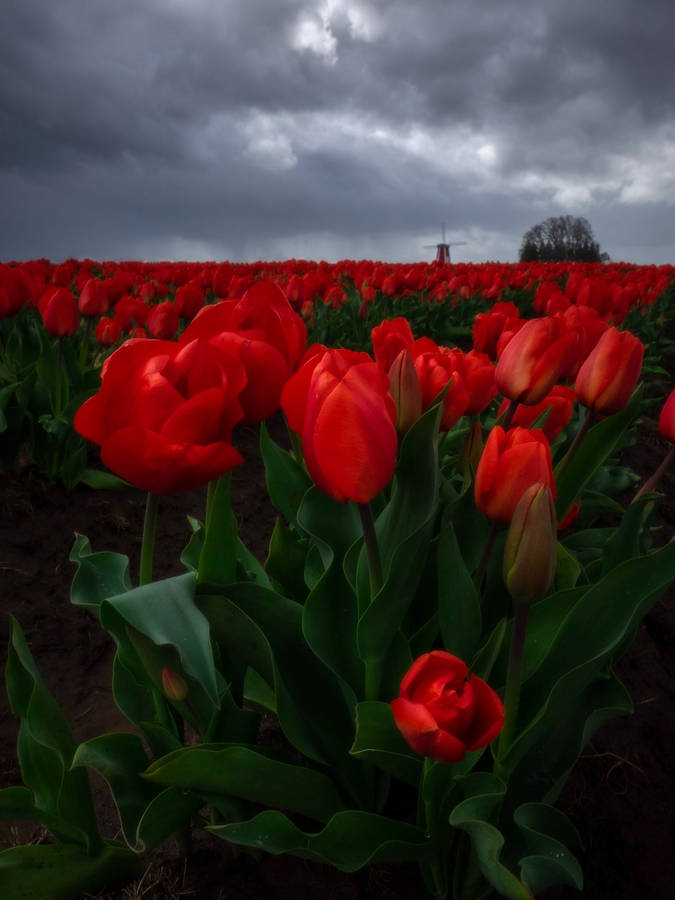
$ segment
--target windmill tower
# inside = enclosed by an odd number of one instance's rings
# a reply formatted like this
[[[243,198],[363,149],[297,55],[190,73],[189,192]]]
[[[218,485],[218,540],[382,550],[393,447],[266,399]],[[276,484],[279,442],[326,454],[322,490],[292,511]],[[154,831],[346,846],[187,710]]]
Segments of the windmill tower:
[[[446,241],[446,227],[444,222],[441,229],[441,242],[435,245],[424,245],[426,249],[435,247],[437,251],[436,257],[436,261],[440,263],[451,263],[450,248],[453,246],[458,246],[465,245],[467,242],[454,242],[450,243]]]

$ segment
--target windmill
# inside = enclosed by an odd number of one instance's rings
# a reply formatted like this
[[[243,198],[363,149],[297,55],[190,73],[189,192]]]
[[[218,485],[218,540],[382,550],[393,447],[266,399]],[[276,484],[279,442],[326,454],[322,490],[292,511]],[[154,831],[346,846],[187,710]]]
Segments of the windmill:
[[[442,223],[442,239],[440,243],[433,245],[424,245],[426,249],[435,247],[437,251],[436,260],[440,263],[451,263],[450,247],[465,245],[467,242],[454,242],[450,243],[446,241],[446,234],[445,223]]]

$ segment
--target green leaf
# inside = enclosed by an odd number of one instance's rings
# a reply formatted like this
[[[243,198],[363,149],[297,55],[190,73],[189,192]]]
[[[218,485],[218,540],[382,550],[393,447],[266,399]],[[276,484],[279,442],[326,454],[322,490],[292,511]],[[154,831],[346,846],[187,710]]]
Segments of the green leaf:
[[[80,475],[79,481],[96,490],[117,490],[127,488],[130,486],[128,482],[116,475],[110,472],[92,469],[84,469]]]
[[[101,842],[96,823],[88,780],[85,771],[69,771],[76,744],[64,715],[46,688],[39,674],[18,622],[10,616],[10,641],[6,672],[6,683],[11,709],[21,720],[17,745],[17,751],[23,782],[32,791],[34,805],[52,821],[52,833],[59,839],[82,844],[90,851],[99,847]]]
[[[492,821],[497,817],[506,790],[502,781],[492,774],[480,772],[468,775],[461,784],[467,798],[455,807],[450,816],[450,825],[469,833],[482,875],[501,895],[509,900],[534,900],[531,892],[500,860],[505,841],[504,836]]]
[[[194,602],[196,583],[193,573],[186,574],[141,586],[124,594],[106,599],[101,606],[101,621],[104,627],[112,633],[118,643],[125,643],[124,624],[129,625],[145,636],[158,647],[169,646],[177,652],[184,670],[200,684],[214,706],[219,706],[219,700],[215,666],[210,640],[209,623]]]
[[[546,804],[538,803],[524,803],[514,812],[514,820],[519,829],[523,832],[524,842],[523,852],[527,854],[520,858],[521,878],[535,896],[551,887],[559,885],[567,885],[581,891],[583,887],[583,873],[577,860],[569,850],[567,846],[580,846],[580,840],[577,832],[564,814],[560,811]]]
[[[109,785],[120,819],[127,843],[133,847],[136,841],[136,831],[139,822],[148,805],[158,792],[157,788],[139,776],[147,768],[148,760],[139,736],[127,733],[111,733],[102,735],[80,745],[73,758],[72,767],[87,766],[98,772]]]
[[[151,800],[140,819],[137,825],[135,851],[142,852],[158,847],[169,837],[183,827],[193,814],[204,805],[204,799],[199,795],[193,794],[182,789],[170,787],[160,792]]]
[[[198,582],[224,586],[234,581],[236,574],[237,545],[238,533],[236,519],[232,510],[230,492],[231,473],[227,473],[209,485],[207,516],[204,538],[199,560],[198,575]]]
[[[306,598],[307,590],[303,576],[307,551],[307,545],[302,543],[295,532],[285,525],[281,518],[277,518],[270,542],[268,554],[264,569],[281,592],[302,603]]]
[[[486,641],[477,652],[473,658],[471,666],[471,671],[480,678],[487,681],[491,679],[493,668],[504,644],[504,639],[507,627],[507,621],[504,617],[494,627]]]
[[[263,849],[273,854],[287,853],[306,859],[330,865],[344,872],[353,872],[368,864],[426,859],[431,855],[431,843],[421,830],[411,825],[366,812],[350,810],[336,814],[321,832],[311,833],[302,831],[280,812],[264,811],[249,821],[210,827],[206,829],[233,844]]]
[[[206,744],[178,750],[152,764],[143,776],[154,783],[207,794],[229,795],[268,806],[297,812],[319,821],[326,821],[344,806],[333,782],[328,776],[306,766],[298,766],[272,759],[253,748],[234,745]]]
[[[314,585],[305,602],[302,623],[305,639],[316,655],[342,682],[353,705],[363,689],[363,665],[358,656],[355,637],[358,614],[356,596],[344,573],[343,560],[349,548],[361,539],[361,527],[355,504],[339,504],[316,488],[310,488],[305,495],[298,513],[298,525],[315,541],[322,558],[324,572]]]
[[[556,467],[556,482],[558,495],[556,505],[559,522],[563,519],[572,504],[580,495],[582,491],[600,467],[610,456],[617,446],[624,432],[639,414],[644,385],[640,385],[625,408],[589,429],[575,455],[560,475],[560,467]]]
[[[383,585],[375,597],[371,599],[365,548],[361,552],[357,577],[360,615],[357,632],[359,656],[365,661],[383,659],[395,634],[399,629],[420,580],[433,531],[438,507],[438,465],[437,442],[442,405],[436,404],[419,419],[404,438],[395,475],[391,499],[374,524],[383,566]]]
[[[94,553],[86,536],[77,534],[69,559],[78,566],[71,588],[71,603],[88,608],[98,616],[101,602],[106,598],[125,593],[131,589],[131,581],[129,571],[129,560],[127,556],[107,551]]]
[[[625,691],[612,688],[609,697],[601,681],[607,681],[606,670],[642,618],[675,574],[675,540],[662,549],[642,558],[626,561],[584,592],[570,610],[558,629],[547,653],[523,685],[520,706],[522,721],[526,724],[500,761],[505,771],[512,771],[536,745],[540,748],[547,734],[552,734],[554,740],[565,737],[578,741],[572,730],[560,727],[564,715],[575,716],[577,708],[583,721],[575,726],[578,730],[593,712],[593,692],[602,691],[597,703],[601,709],[623,709]],[[587,709],[581,702],[585,696]]]
[[[264,421],[260,428],[260,440],[261,452],[265,468],[267,487],[270,499],[275,508],[284,515],[290,524],[297,525],[297,512],[304,494],[312,486],[312,482],[305,470],[295,459],[292,455],[278,446],[269,435]]]
[[[606,574],[625,560],[641,555],[642,532],[651,510],[650,504],[654,503],[655,495],[650,493],[642,496],[630,503],[622,517],[620,524],[603,548],[602,574]]]
[[[448,522],[440,533],[437,556],[438,562],[438,620],[445,649],[462,659],[467,660],[473,656],[481,636],[482,618],[479,595],[462,557],[452,523]]]
[[[227,598],[214,595],[200,595],[197,602],[211,623],[216,640],[249,665],[253,666],[268,683],[274,686],[280,725],[289,741],[304,754],[317,762],[339,767],[359,798],[365,785],[362,767],[348,753],[353,740],[353,720],[343,694],[336,679],[307,646],[302,633],[302,606],[272,591],[253,584],[229,585]]]
[[[414,786],[418,785],[422,768],[423,758],[413,752],[396,726],[393,717],[390,704],[377,701],[366,701],[358,704],[356,710],[356,735],[350,753],[366,762],[370,762],[399,779]]]
[[[41,824],[51,831],[54,827],[58,831],[58,820],[34,805],[31,792],[28,788],[21,786],[7,787],[0,790],[0,821],[33,821]]]
[[[579,562],[562,543],[557,542],[557,551],[556,566],[554,582],[555,589],[559,591],[570,588],[575,586],[583,570]]]
[[[77,845],[60,844],[27,845],[11,848],[0,853],[0,878],[3,900],[74,900],[87,894],[98,893],[140,875],[144,868],[143,862],[131,850],[108,842],[99,854],[92,856]]]

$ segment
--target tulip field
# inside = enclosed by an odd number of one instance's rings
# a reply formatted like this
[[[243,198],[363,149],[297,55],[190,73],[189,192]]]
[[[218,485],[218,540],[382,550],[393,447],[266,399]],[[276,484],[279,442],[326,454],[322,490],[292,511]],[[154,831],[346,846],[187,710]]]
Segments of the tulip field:
[[[675,735],[675,267],[572,263],[390,264],[375,261],[155,263],[40,260],[0,263],[0,476],[3,485],[1,633],[5,682],[0,704],[0,895],[4,898],[156,897],[345,898],[617,898],[669,896],[673,878],[670,752]]]

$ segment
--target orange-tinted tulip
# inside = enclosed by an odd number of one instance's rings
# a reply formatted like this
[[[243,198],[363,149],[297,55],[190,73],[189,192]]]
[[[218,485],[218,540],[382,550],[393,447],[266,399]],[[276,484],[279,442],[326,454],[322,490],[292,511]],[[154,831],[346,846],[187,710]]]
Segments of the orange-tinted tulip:
[[[644,347],[641,341],[629,332],[618,332],[616,328],[611,327],[604,332],[578,372],[575,384],[575,394],[580,403],[602,416],[609,415],[623,409],[627,404],[636,386],[641,370],[644,352]]]
[[[538,429],[532,431],[517,427],[506,432],[497,425],[490,433],[478,466],[474,487],[474,494],[477,507],[486,515],[499,521],[509,522],[522,495],[531,485],[540,481],[547,485],[555,497],[555,490],[549,444],[543,432]]]
[[[572,415],[575,396],[573,389],[562,385],[556,385],[544,399],[535,405],[518,405],[511,421],[511,427],[529,428],[546,410],[550,408],[547,418],[541,427],[549,442],[553,442],[570,420]],[[508,400],[504,400],[498,411],[498,416],[504,415],[509,405]]]
[[[574,355],[578,342],[577,334],[565,326],[561,319],[539,318],[527,321],[504,348],[496,369],[496,385],[503,395],[513,401],[530,405],[538,403],[547,395],[569,363],[570,358]]]

